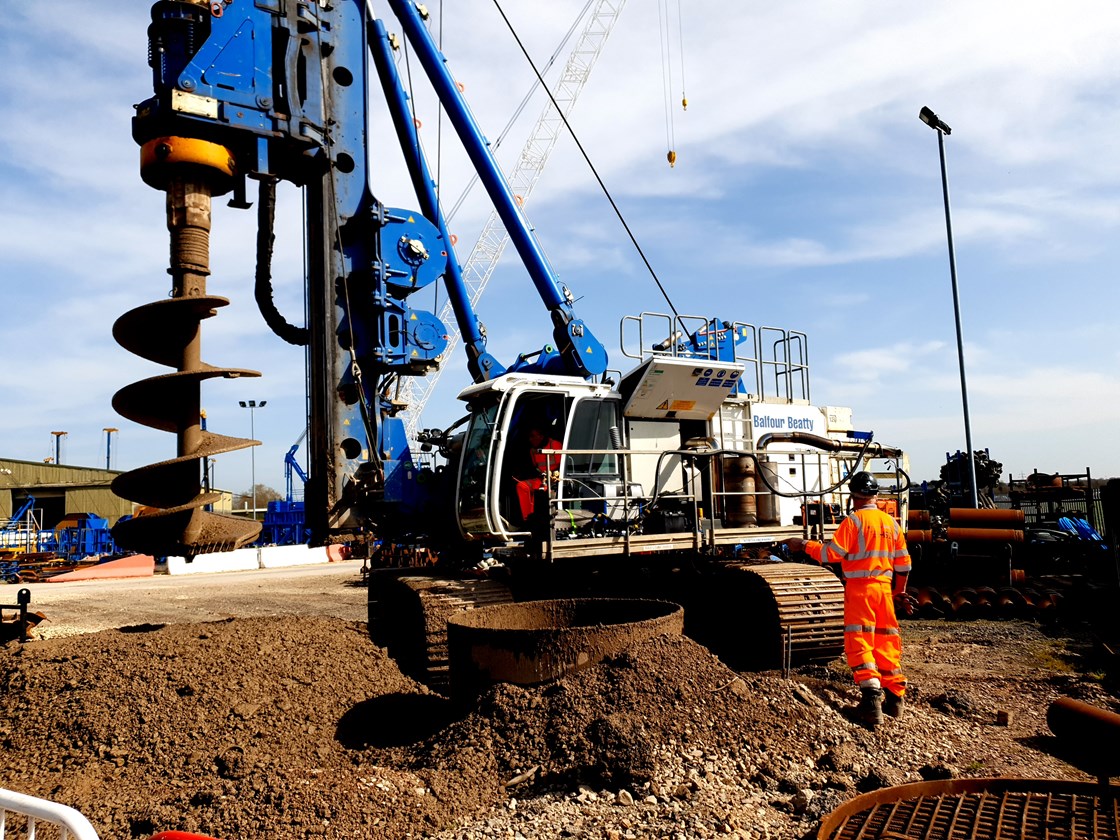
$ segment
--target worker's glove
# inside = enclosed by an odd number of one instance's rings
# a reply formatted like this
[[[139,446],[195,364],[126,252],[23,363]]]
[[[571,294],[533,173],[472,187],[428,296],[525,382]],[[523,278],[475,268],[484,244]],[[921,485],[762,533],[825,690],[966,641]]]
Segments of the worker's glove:
[[[894,594],[893,599],[896,613],[910,617],[916,614],[918,606],[917,599],[905,592]]]
[[[789,552],[794,553],[802,552],[804,548],[804,539],[793,537],[785,540],[780,543],[787,548]]]

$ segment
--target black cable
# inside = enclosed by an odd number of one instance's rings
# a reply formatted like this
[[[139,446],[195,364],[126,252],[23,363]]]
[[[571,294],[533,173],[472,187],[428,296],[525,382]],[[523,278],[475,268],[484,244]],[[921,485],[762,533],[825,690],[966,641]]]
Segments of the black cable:
[[[497,9],[540,83],[545,90],[561,119],[623,227],[677,321],[684,327],[683,322],[668,294],[631,230],[620,210],[573,129],[552,94],[501,6],[499,0],[493,0]]]
[[[257,252],[254,294],[259,309],[266,323],[275,334],[286,342],[298,346],[307,346],[309,342],[309,331],[307,327],[298,327],[288,322],[278,310],[273,299],[273,288],[271,278],[271,263],[275,238],[274,231],[276,192],[275,180],[262,178],[259,183],[257,239]]]
[[[493,152],[497,151],[529,102],[541,82],[539,81],[532,85],[497,138],[493,143],[491,148]],[[545,65],[543,72],[548,72],[570,39],[576,28],[595,0],[587,0],[586,4],[571,25],[569,29]],[[446,215],[446,221],[450,223],[478,181],[480,176],[475,172],[455,203]]]

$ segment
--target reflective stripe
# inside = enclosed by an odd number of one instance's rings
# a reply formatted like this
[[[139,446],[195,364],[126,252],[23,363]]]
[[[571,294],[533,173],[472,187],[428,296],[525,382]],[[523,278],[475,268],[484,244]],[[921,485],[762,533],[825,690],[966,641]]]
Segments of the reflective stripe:
[[[902,669],[896,669],[894,670],[884,670],[879,673],[885,676],[894,676],[902,674]],[[900,684],[905,687],[906,681],[904,679]]]
[[[888,635],[900,635],[900,630],[896,628],[883,628],[879,627],[874,629],[875,634]]]
[[[850,666],[853,671],[866,670],[875,670],[876,667],[874,662],[870,661],[857,665]]]
[[[907,574],[911,572],[912,567],[909,563],[905,565],[897,565],[893,568],[896,573],[903,574],[903,573]]]
[[[853,511],[849,518],[852,520],[857,532],[857,554],[861,554],[866,551],[866,539],[864,534],[862,521],[854,511]]]
[[[853,625],[844,625],[844,632],[849,633],[847,632],[856,633],[863,632],[868,633],[875,632],[875,628],[870,625],[862,625],[857,624]]]
[[[843,570],[844,577],[848,579],[875,578],[884,577],[889,580],[893,577],[893,572],[888,569],[876,569],[872,570]]]
[[[833,537],[826,547],[826,551],[831,551],[836,558],[833,562],[839,562],[843,563],[851,560],[848,550],[840,545],[836,540],[836,536],[840,534],[844,523],[842,522]],[[857,536],[857,550],[861,550],[865,548],[862,542],[863,538],[859,518],[854,511],[846,517],[845,522],[851,520],[853,527],[855,527]],[[824,562],[822,554],[822,562]]]

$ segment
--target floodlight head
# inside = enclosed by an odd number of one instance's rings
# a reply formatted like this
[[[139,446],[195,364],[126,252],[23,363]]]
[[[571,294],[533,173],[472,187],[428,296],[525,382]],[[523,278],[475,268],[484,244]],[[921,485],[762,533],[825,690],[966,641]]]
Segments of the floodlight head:
[[[928,106],[924,106],[921,110],[919,116],[922,121],[934,129],[942,132],[947,135],[951,134],[951,128],[934,113]]]
[[[258,407],[262,407],[262,408],[266,406],[267,402],[266,400],[262,400],[258,405]]]
[[[248,407],[246,401],[239,401],[240,408],[241,407]]]

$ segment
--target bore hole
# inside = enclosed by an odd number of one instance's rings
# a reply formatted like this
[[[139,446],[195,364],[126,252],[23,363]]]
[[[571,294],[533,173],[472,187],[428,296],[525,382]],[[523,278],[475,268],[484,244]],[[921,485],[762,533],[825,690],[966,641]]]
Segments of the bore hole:
[[[362,449],[361,442],[351,437],[344,439],[341,443],[341,448],[344,455],[349,459],[356,459],[361,455]]]
[[[354,79],[352,73],[345,67],[340,66],[335,68],[332,73],[335,82],[341,86],[348,86],[352,84]]]
[[[340,153],[337,157],[335,161],[336,168],[343,173],[349,173],[354,171],[355,167],[354,159],[349,155],[345,153]]]

